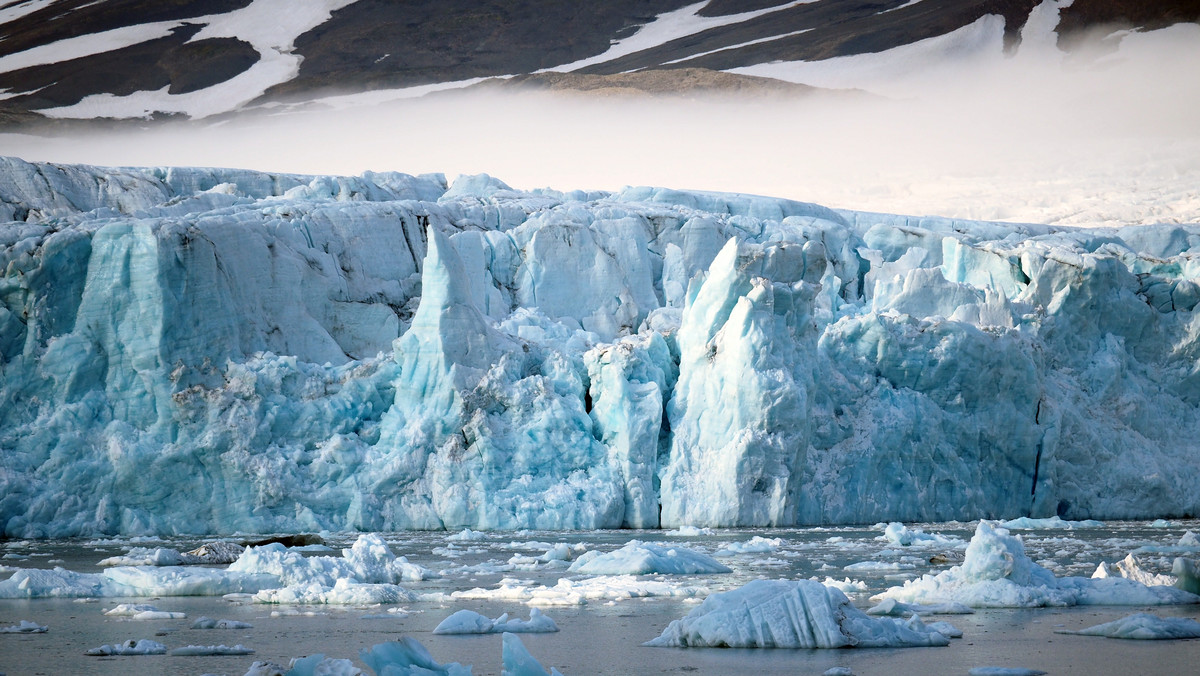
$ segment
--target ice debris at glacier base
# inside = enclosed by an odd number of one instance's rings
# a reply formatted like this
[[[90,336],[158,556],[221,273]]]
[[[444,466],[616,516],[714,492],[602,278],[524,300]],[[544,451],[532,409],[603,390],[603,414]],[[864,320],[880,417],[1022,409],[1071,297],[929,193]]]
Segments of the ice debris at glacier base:
[[[878,601],[889,599],[905,603],[924,604],[954,603],[976,608],[997,607],[1027,608],[1032,607],[1086,605],[1160,605],[1200,603],[1200,597],[1185,590],[1167,586],[1149,586],[1138,581],[1121,577],[1092,578],[1070,577],[1059,578],[1032,561],[1026,554],[1022,541],[1005,530],[982,520],[967,547],[963,563],[935,575],[929,574],[890,589],[872,598]]]
[[[343,530],[762,526],[990,518],[1155,518],[1200,513],[1200,415],[1199,227],[1170,225],[1088,230],[854,212],[771,198],[642,187],[610,193],[515,191],[487,176],[463,177],[449,187],[440,175],[301,176],[218,169],[115,169],[28,163],[0,158],[0,382],[0,529],[9,536]]]
[[[925,626],[915,614],[909,621],[887,618],[872,618],[855,608],[841,591],[812,581],[756,580],[734,590],[711,595],[682,619],[674,621],[657,637],[644,645],[660,647],[801,648],[894,647],[943,646],[950,644],[946,636]]]

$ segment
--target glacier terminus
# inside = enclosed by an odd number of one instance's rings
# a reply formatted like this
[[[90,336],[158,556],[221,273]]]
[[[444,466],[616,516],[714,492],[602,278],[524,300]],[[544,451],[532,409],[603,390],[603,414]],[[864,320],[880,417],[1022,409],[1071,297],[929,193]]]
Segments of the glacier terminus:
[[[352,178],[196,168],[117,168],[40,164],[5,157],[0,160],[0,523],[5,536],[162,535],[312,530],[677,528],[967,520],[987,518],[1143,519],[1200,515],[1200,225],[1154,225],[1091,229],[865,213],[765,197],[639,187],[613,192],[518,191],[491,177],[368,173]]]

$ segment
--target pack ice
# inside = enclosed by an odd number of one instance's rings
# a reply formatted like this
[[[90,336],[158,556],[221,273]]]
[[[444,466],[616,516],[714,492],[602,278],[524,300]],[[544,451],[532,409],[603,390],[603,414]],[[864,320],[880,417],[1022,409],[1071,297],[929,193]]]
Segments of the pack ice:
[[[358,177],[301,176],[212,169],[62,166],[3,159],[0,167],[0,525],[16,537],[333,530],[767,526],[990,518],[1154,518],[1200,513],[1200,417],[1199,226],[1157,225],[1091,230],[862,213],[762,197],[632,187],[615,193],[515,191],[494,178],[368,173]]]

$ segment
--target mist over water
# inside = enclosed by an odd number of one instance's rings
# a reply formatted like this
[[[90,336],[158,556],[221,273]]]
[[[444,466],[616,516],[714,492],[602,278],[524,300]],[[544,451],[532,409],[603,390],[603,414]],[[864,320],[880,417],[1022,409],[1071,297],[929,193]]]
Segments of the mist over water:
[[[200,165],[315,174],[358,174],[365,170],[457,174],[490,173],[516,188],[615,189],[631,184],[762,194],[869,211],[1083,225],[1113,225],[1160,222],[1200,222],[1200,80],[1193,71],[1200,58],[1200,26],[1185,24],[1159,31],[1129,34],[1090,42],[1065,56],[1052,45],[1029,38],[1013,58],[983,49],[961,59],[871,61],[871,57],[794,71],[788,79],[865,91],[801,97],[598,96],[527,91],[467,90],[336,110],[315,105],[285,112],[254,112],[215,122],[205,120],[45,138],[0,134],[0,152],[30,160],[112,165]]]

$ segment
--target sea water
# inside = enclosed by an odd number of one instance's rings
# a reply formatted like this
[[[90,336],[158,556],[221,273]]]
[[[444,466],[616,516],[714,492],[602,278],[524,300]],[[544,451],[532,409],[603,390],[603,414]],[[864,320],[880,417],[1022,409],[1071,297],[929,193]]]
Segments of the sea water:
[[[437,574],[436,578],[402,584],[419,599],[409,603],[370,605],[294,605],[254,603],[247,595],[137,598],[0,600],[0,628],[31,621],[48,628],[45,633],[0,634],[0,672],[8,674],[244,674],[256,660],[287,665],[292,658],[315,654],[358,661],[359,650],[408,635],[423,643],[438,661],[473,664],[475,674],[500,674],[500,635],[434,635],[432,629],[456,610],[470,609],[488,617],[526,618],[534,605],[556,622],[560,632],[521,635],[526,647],[544,665],[568,674],[697,673],[819,674],[841,665],[859,674],[962,673],[979,666],[1022,667],[1056,673],[1187,673],[1200,655],[1200,641],[1122,641],[1057,633],[1100,624],[1147,608],[1097,606],[1025,610],[997,609],[922,618],[949,621],[965,634],[945,648],[809,650],[685,649],[642,647],[672,621],[685,615],[708,594],[735,589],[754,579],[815,579],[840,588],[862,610],[872,606],[871,596],[909,580],[959,564],[977,524],[952,522],[888,528],[886,524],[834,528],[576,531],[513,531],[478,533],[406,532],[382,534],[392,551]],[[1186,533],[1200,531],[1199,521],[1066,523],[1067,527],[1017,530],[1031,559],[1057,576],[1090,576],[1101,562],[1115,563],[1139,548],[1138,561],[1149,572],[1169,573],[1175,552],[1153,550],[1176,546]],[[82,573],[100,572],[99,561],[142,546],[188,550],[203,542],[189,537],[152,540],[122,538],[60,541],[11,541],[0,544],[1,581],[20,568],[61,568]],[[732,572],[701,575],[588,576],[569,571],[571,561],[589,552],[612,552],[634,539],[711,555]],[[152,639],[172,649],[192,645],[244,645],[253,655],[188,657],[167,655],[88,657],[86,650],[131,639]],[[134,602],[188,615],[183,619],[140,620],[104,614],[118,604]],[[358,533],[323,534],[327,547],[306,547],[304,556],[329,556],[357,541]],[[201,616],[250,623],[244,629],[192,629]],[[1200,605],[1148,608],[1163,617],[1198,617]]]

